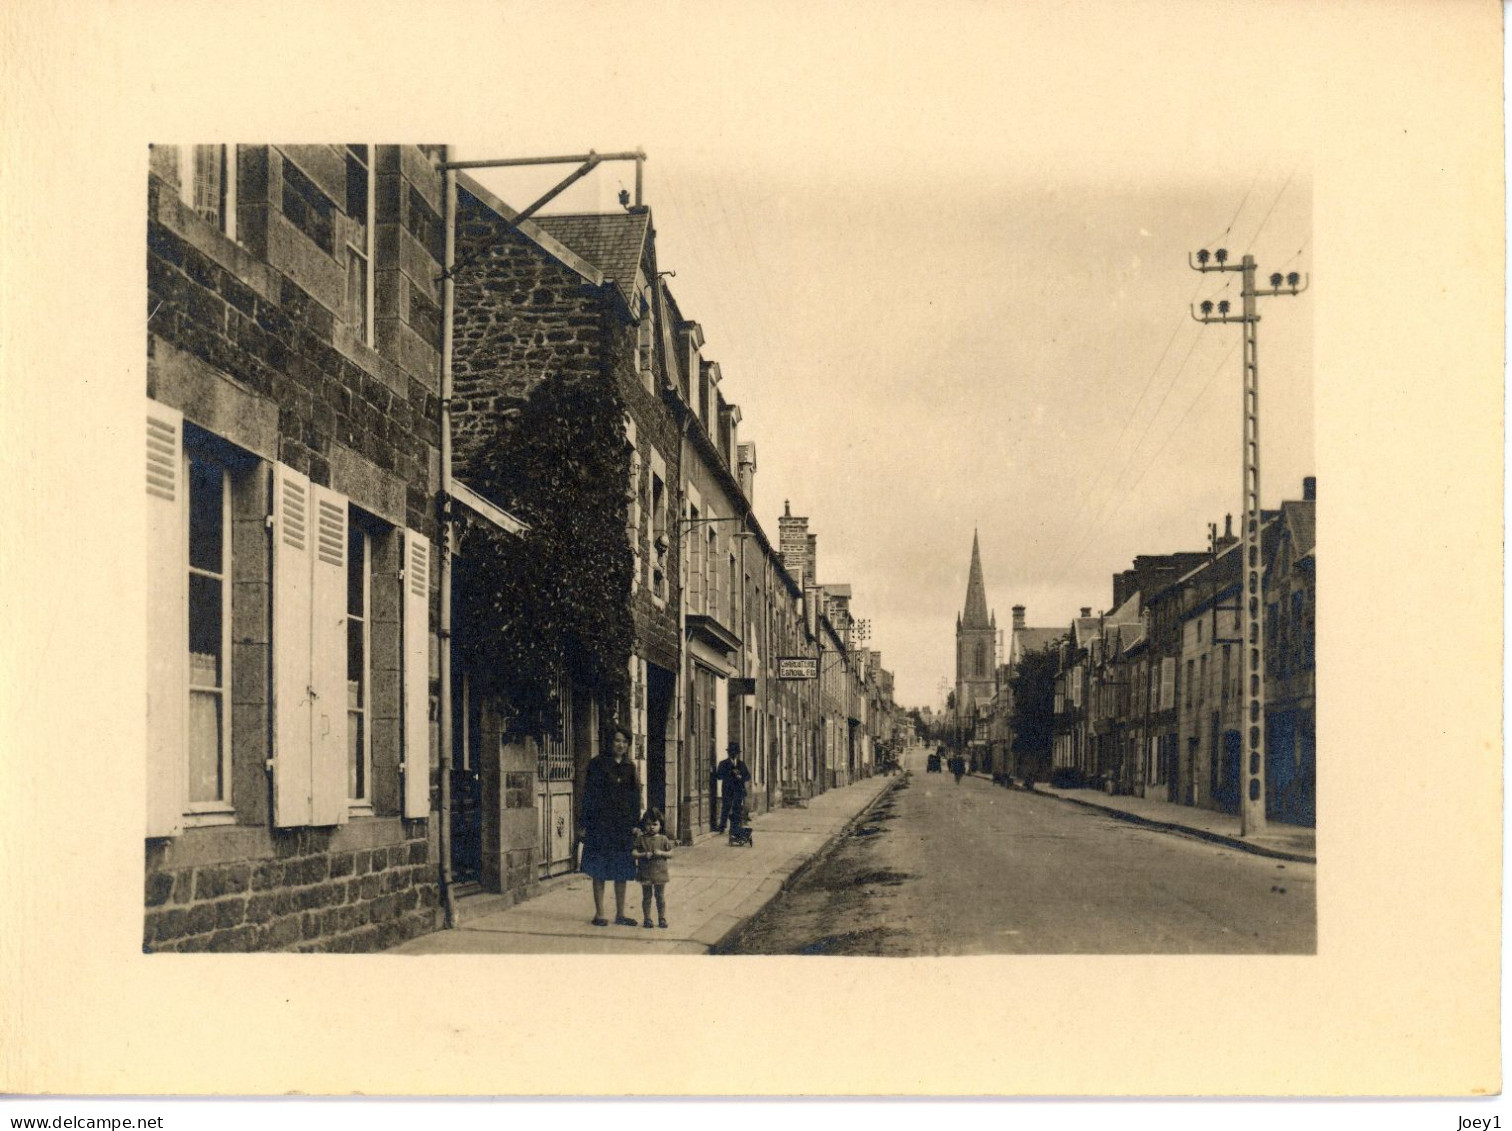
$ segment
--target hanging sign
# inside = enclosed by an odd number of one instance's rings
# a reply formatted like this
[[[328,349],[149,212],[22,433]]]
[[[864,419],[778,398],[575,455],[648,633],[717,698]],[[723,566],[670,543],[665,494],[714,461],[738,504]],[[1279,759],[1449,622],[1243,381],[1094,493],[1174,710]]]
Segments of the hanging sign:
[[[811,657],[784,657],[777,660],[778,667],[777,678],[781,680],[812,680],[818,677],[818,659]]]

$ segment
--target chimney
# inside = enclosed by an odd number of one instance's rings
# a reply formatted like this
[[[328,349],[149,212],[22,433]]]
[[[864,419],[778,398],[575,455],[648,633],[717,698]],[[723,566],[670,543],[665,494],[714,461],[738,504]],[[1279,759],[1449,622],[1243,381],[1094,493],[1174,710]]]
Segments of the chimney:
[[[785,500],[783,515],[779,519],[779,550],[784,566],[802,588],[812,585],[814,580],[807,558],[809,549],[808,518],[791,515],[790,504]]]
[[[813,534],[806,534],[806,553],[805,564],[811,579],[817,584],[817,536]]]
[[[1091,607],[1082,607],[1080,610],[1080,617],[1084,619],[1086,618],[1090,618],[1091,614]]]
[[[1233,541],[1234,537],[1232,533],[1232,514],[1230,513],[1225,515],[1224,540],[1227,542]]]
[[[1308,476],[1303,478],[1303,500],[1311,502],[1316,500],[1316,477],[1312,476]]]
[[[1025,628],[1025,623],[1026,607],[1022,605],[1016,605],[1012,607],[1012,625],[1015,632]]]
[[[742,442],[737,445],[738,461],[738,477],[742,492],[748,503],[754,503],[754,476],[757,467],[756,458],[756,445],[752,442]]]

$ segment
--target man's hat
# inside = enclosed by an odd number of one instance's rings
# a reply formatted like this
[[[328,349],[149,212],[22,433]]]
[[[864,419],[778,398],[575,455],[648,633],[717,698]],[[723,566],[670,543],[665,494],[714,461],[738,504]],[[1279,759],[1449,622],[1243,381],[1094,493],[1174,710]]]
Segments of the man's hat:
[[[737,741],[733,741],[728,744],[727,752],[734,753],[741,753],[741,744]]]

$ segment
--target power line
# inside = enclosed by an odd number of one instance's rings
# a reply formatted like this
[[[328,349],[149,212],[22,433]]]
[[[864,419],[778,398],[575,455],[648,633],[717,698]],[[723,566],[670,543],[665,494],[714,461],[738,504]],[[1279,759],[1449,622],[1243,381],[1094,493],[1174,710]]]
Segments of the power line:
[[[1132,427],[1160,369],[1186,320],[1178,319],[1176,326],[1152,369],[1146,379],[1117,439],[1109,448],[1089,486],[1082,491],[1074,513],[1066,528],[1067,532],[1061,538],[1051,553],[1051,560],[1059,564],[1066,548],[1074,539],[1074,532],[1104,476],[1111,466],[1118,450]],[[1227,235],[1243,211],[1264,169],[1262,164],[1257,167],[1249,185],[1222,235]],[[1203,282],[1200,277],[1188,301],[1189,307],[1195,300]],[[1221,237],[1210,242],[1221,241]],[[1133,451],[1138,451],[1138,443]]]
[[[1244,250],[1245,255],[1253,248],[1255,242],[1263,230],[1275,208],[1291,183],[1302,162],[1302,158],[1299,158],[1268,209],[1259,226],[1251,237]]]

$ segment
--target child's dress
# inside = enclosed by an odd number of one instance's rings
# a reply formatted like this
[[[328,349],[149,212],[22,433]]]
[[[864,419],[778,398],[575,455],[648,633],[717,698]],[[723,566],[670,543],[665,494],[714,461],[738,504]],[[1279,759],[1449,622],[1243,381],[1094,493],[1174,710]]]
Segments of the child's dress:
[[[669,860],[665,855],[654,857],[642,857],[637,860],[637,880],[644,884],[666,884],[669,879]],[[671,853],[673,846],[672,840],[664,834],[651,834],[641,833],[636,838],[635,849],[637,853],[655,852],[662,853]]]

